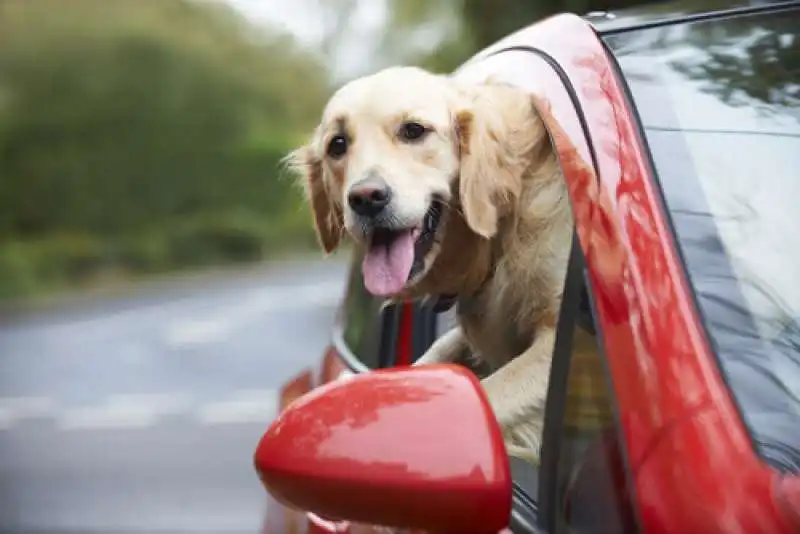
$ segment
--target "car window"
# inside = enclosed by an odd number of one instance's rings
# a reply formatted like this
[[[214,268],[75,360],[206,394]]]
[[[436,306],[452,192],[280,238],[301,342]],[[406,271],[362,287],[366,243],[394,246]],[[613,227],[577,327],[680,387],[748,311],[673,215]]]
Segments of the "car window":
[[[580,283],[580,292],[574,295],[565,294],[565,298],[576,297],[576,306],[562,308],[562,313],[575,313],[574,324],[568,327],[572,340],[567,355],[556,353],[554,357],[565,357],[569,361],[565,387],[557,389],[549,395],[559,397],[564,411],[555,428],[544,431],[556,433],[558,453],[555,468],[555,498],[549,501],[555,521],[554,533],[587,534],[630,534],[639,532],[627,476],[622,443],[614,415],[615,407],[613,393],[600,345],[600,335],[596,331],[593,319],[589,294],[584,283]],[[516,492],[521,492],[526,498],[515,500],[515,514],[529,511],[534,522],[540,518],[541,505],[538,501],[540,476],[537,468],[531,464],[512,458],[511,467]],[[436,335],[441,336],[456,324],[455,307],[436,315]],[[512,531],[517,532],[539,532],[530,522],[515,521],[512,513]],[[548,458],[542,456],[542,462],[549,462]]]
[[[594,310],[583,253],[576,236],[573,242],[558,322],[546,409],[538,496],[539,526],[551,534],[626,534],[639,532],[621,433],[616,416],[616,403],[603,349],[602,333],[594,319]]]
[[[563,423],[560,429],[559,456],[557,468],[556,533],[619,534],[638,532],[625,476],[625,466],[618,429],[615,424],[613,391],[610,385],[596,335],[592,334],[593,327],[588,328],[578,320],[574,330],[565,397]]]
[[[800,9],[632,32],[607,39],[628,82],[639,115],[673,227],[708,335],[727,383],[733,393],[759,454],[779,470],[800,472],[800,251],[796,245],[800,216],[797,204],[800,188]]]
[[[348,287],[342,314],[343,325],[343,338],[348,350],[362,363],[369,368],[383,367],[391,359],[395,344],[397,307],[389,306],[382,309],[383,299],[371,295],[364,286],[359,266],[362,260],[361,254],[355,251],[349,274]]]

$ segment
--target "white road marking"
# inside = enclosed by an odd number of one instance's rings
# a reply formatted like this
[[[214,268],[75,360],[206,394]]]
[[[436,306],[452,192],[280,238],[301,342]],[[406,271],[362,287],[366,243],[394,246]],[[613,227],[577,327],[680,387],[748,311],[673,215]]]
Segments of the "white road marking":
[[[194,415],[201,424],[206,425],[245,423],[270,423],[277,414],[278,392],[274,390],[249,390],[237,392],[226,400],[201,406]]]
[[[112,395],[98,405],[73,407],[60,405],[55,400],[45,397],[12,397],[0,398],[0,431],[9,431],[23,421],[39,418],[52,418],[57,429],[65,431],[117,429],[145,429],[160,423],[166,416],[181,416],[190,418],[198,424],[207,426],[248,423],[269,423],[277,416],[278,391],[271,389],[233,391],[220,400],[199,404],[187,393],[167,393],[120,395]]]
[[[179,348],[221,342],[229,338],[235,329],[242,327],[266,314],[282,311],[302,309],[318,306],[336,305],[342,297],[343,287],[340,280],[297,286],[287,286],[263,289],[233,305],[215,310],[215,312],[206,316],[179,320],[167,326],[163,334],[165,343],[172,348]]]
[[[0,399],[0,429],[10,429],[20,420],[36,418],[42,418],[50,416],[54,414],[56,410],[56,404],[54,400],[46,397],[6,397]]]
[[[275,311],[279,302],[281,308],[310,307],[321,302],[324,304],[330,302],[333,297],[335,302],[341,296],[343,289],[342,279],[310,284],[294,285],[264,286],[255,290],[257,297],[253,302],[270,302],[266,310],[268,312]],[[111,311],[106,311],[100,315],[61,320],[48,324],[46,329],[55,335],[61,334],[71,335],[75,327],[87,330],[105,327],[116,321],[135,321],[144,313],[165,313],[171,310],[181,310],[192,297],[188,297],[175,300],[146,303],[138,306]],[[297,302],[292,302],[294,295],[300,295]],[[315,294],[314,298],[303,298],[310,293]],[[233,306],[230,310],[236,310],[238,306]],[[248,303],[254,299],[247,299]]]
[[[146,429],[161,423],[165,417],[185,417],[203,426],[252,423],[269,424],[277,414],[279,391],[271,389],[233,391],[221,399],[199,404],[197,399],[186,393],[135,394],[112,395],[99,404],[78,407],[61,405],[54,399],[43,397],[14,397],[0,398],[0,431],[10,431],[23,421],[39,418],[51,418],[58,430],[71,432],[85,430]]]
[[[226,320],[203,319],[189,320],[175,322],[167,328],[164,336],[166,344],[173,348],[196,345],[209,344],[222,341],[229,337],[231,329],[229,324]]]
[[[186,412],[191,406],[191,399],[188,395],[180,393],[116,395],[107,398],[104,404],[65,410],[58,419],[58,426],[63,430],[119,428],[141,428],[153,426],[165,415],[176,415]]]

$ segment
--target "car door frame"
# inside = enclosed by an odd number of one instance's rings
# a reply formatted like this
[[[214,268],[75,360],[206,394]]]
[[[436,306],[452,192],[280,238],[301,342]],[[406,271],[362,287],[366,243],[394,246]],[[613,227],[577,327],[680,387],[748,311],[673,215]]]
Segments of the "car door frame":
[[[535,58],[531,63],[526,62],[526,89],[538,97],[540,110],[544,112],[552,140],[556,146],[566,180],[575,189],[591,189],[597,186],[597,156],[578,99],[577,93],[564,69],[543,49],[522,41],[499,47],[466,63],[454,74],[458,76],[471,68],[476,68],[476,78],[487,74],[497,81],[506,81],[502,77],[517,68],[517,54],[525,54],[528,60]],[[510,525],[511,531],[538,534],[551,531],[554,524],[557,453],[566,395],[565,387],[571,359],[571,339],[577,314],[572,312],[571,300],[575,291],[585,291],[583,253],[577,233],[570,259],[571,273],[576,267],[580,280],[576,286],[573,274],[566,279],[565,307],[560,315],[558,332],[547,400],[541,467],[538,474],[535,495],[530,495],[523,485],[514,482],[512,514]],[[433,323],[436,314],[429,308],[422,308],[420,313]],[[587,208],[585,201],[578,204],[577,209]],[[420,346],[428,346],[434,340],[430,338]],[[576,198],[571,194],[574,210]],[[428,327],[427,332],[435,332],[435,328]]]

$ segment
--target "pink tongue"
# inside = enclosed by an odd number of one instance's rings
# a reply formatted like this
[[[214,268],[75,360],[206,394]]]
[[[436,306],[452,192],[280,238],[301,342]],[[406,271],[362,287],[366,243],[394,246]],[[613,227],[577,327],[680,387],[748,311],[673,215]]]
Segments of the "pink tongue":
[[[404,231],[396,236],[389,246],[382,245],[370,246],[363,261],[362,268],[364,283],[367,290],[374,295],[384,297],[396,294],[402,290],[408,280],[414,259],[414,249],[415,237],[413,231]]]

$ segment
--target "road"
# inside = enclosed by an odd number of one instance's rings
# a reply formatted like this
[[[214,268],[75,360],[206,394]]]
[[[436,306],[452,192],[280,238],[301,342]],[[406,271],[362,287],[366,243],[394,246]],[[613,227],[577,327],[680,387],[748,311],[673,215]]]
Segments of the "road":
[[[276,388],[302,366],[316,362],[326,342],[335,306],[343,290],[345,267],[341,261],[331,261],[280,265],[239,276],[226,275],[171,287],[162,284],[125,297],[106,298],[0,320],[0,533],[80,533],[186,532],[242,533],[259,531],[265,495],[252,469],[252,452],[275,411]]]

